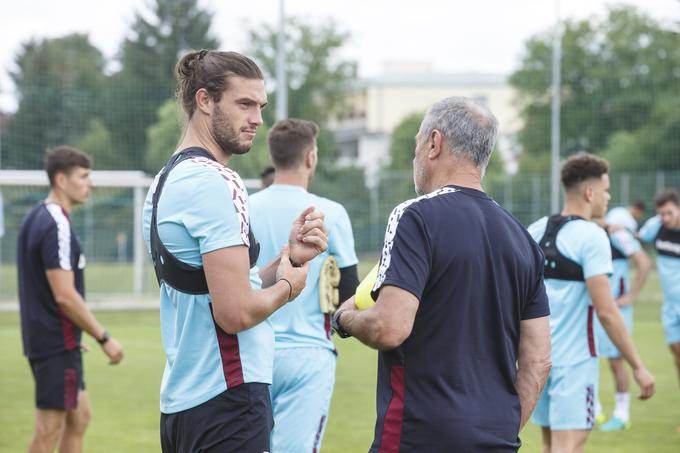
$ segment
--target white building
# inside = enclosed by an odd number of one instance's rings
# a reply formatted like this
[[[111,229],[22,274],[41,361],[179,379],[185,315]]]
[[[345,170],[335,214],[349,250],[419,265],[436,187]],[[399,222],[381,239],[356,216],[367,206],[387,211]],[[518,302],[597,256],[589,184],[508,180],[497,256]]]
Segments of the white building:
[[[360,80],[349,94],[347,113],[331,122],[338,144],[340,165],[359,165],[367,170],[367,180],[371,181],[380,167],[388,163],[390,138],[395,127],[409,114],[425,111],[432,103],[449,96],[466,96],[488,106],[498,119],[500,124],[499,147],[506,160],[513,155],[514,137],[521,124],[517,110],[512,104],[514,93],[505,75],[472,73],[462,74],[451,74],[433,73],[429,64],[387,64],[383,75],[377,77]]]

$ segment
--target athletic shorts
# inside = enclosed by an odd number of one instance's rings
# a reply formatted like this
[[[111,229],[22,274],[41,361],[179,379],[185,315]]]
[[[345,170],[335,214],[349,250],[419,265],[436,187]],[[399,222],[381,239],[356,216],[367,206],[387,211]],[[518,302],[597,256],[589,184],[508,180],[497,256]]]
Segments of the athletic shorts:
[[[622,354],[610,339],[604,329],[598,321],[596,325],[597,338],[598,342],[598,355],[607,358],[618,358],[622,357]],[[633,305],[628,305],[626,306],[620,307],[620,311],[625,323],[626,328],[629,334],[632,335],[633,329]]]
[[[335,379],[336,355],[331,349],[310,347],[308,348],[288,348],[275,350],[273,373],[273,383],[271,387],[272,402],[275,424],[272,434],[272,452],[319,452],[327,420]]]
[[[595,421],[595,398],[598,393],[599,367],[597,358],[592,358],[574,365],[552,367],[548,380],[535,408],[532,419],[535,424],[555,430],[575,430],[592,429]]]
[[[190,409],[170,414],[161,414],[160,427],[162,453],[193,453],[197,452],[208,453],[261,453],[270,451],[270,436],[273,425],[272,410],[268,384],[256,383],[245,383],[229,389],[204,403]]]
[[[671,345],[680,342],[680,310],[665,302],[662,307],[661,318],[666,338],[667,344]]]
[[[43,358],[29,360],[35,383],[35,400],[37,409],[56,410],[74,410],[77,406],[78,391],[85,389],[83,374],[82,358],[80,349],[76,348]]]

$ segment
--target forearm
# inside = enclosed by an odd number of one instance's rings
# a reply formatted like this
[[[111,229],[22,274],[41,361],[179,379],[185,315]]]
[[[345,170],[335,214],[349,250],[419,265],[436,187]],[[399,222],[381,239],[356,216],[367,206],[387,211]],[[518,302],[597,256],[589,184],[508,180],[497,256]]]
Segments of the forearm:
[[[57,302],[64,315],[71,321],[94,338],[98,340],[103,336],[105,330],[90,311],[86,305],[84,299],[74,288],[73,290],[61,296],[57,297]]]
[[[380,318],[375,307],[366,310],[360,311],[355,308],[354,299],[352,298],[343,304],[342,313],[340,320],[343,329],[363,343],[372,348],[377,349],[391,349],[397,346],[391,343],[382,332],[384,330],[383,323]]]
[[[260,269],[258,274],[262,282],[262,288],[267,288],[275,284],[276,280],[276,271],[279,265],[280,261],[280,253],[269,263]]]
[[[635,278],[630,292],[634,298],[637,298],[649,275],[651,268],[651,263],[648,259],[646,262],[640,262],[636,263],[637,267],[636,266]]]
[[[517,372],[516,388],[519,396],[521,411],[521,418],[520,429],[521,431],[529,419],[534,409],[538,399],[548,377],[551,367],[550,358],[546,360],[527,364],[520,363]]]

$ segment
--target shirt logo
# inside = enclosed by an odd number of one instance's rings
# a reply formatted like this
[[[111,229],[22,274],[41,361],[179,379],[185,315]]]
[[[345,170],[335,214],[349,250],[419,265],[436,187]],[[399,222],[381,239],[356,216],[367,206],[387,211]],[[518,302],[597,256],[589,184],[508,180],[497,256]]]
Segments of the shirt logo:
[[[680,244],[668,241],[660,240],[655,240],[655,246],[658,250],[672,253],[676,255],[680,255]]]

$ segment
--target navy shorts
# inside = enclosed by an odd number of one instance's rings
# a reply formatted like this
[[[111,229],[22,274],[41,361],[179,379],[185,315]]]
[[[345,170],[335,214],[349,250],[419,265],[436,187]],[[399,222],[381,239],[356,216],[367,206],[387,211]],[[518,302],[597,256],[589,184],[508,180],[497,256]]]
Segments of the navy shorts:
[[[64,410],[74,410],[77,406],[78,391],[84,389],[82,358],[80,348],[64,351],[58,354],[36,359],[28,359],[35,381],[35,392],[36,408],[41,409]]]
[[[269,385],[258,383],[245,383],[227,390],[208,401],[188,410],[170,414],[161,413],[160,428],[161,445],[163,453],[227,453],[231,452],[246,453],[261,453],[270,451],[270,434],[274,424],[269,389]]]

